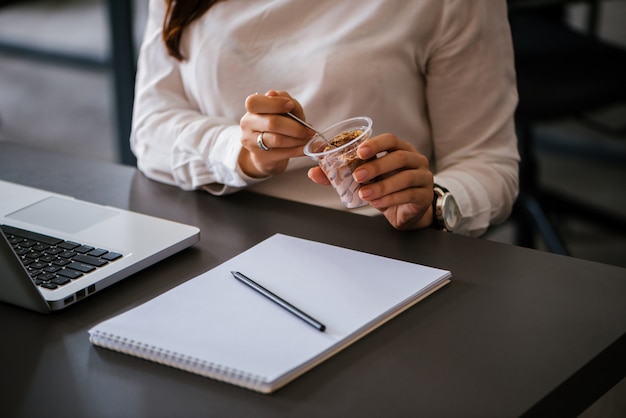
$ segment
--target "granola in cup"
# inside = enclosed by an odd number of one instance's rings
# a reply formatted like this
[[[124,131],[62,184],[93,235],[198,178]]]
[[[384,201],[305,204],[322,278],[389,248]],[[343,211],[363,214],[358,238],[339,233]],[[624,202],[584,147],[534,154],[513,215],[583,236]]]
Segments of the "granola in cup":
[[[353,179],[352,174],[355,169],[364,162],[356,156],[356,150],[360,144],[370,137],[372,132],[372,120],[367,117],[354,117],[335,124],[322,132],[328,142],[316,134],[305,146],[304,153],[317,161],[319,165],[337,192],[343,204],[348,208],[356,208],[368,204],[358,196],[358,191],[361,185]]]

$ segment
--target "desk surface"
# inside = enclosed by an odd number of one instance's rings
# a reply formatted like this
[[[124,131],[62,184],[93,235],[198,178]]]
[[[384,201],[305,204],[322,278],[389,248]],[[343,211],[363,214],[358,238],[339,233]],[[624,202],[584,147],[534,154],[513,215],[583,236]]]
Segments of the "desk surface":
[[[217,198],[203,192],[186,192],[148,180],[133,168],[95,162],[83,162],[67,157],[0,143],[0,178],[71,195],[80,198],[197,225],[203,231],[200,243],[59,313],[43,315],[0,303],[2,386],[0,416],[153,416],[256,416],[466,416],[577,415],[626,375],[626,269],[430,230],[403,232],[393,230],[382,218],[371,218],[245,193]],[[87,329],[104,319],[127,310],[211,268],[277,232],[451,270],[453,283],[272,395],[264,395],[89,345]]]

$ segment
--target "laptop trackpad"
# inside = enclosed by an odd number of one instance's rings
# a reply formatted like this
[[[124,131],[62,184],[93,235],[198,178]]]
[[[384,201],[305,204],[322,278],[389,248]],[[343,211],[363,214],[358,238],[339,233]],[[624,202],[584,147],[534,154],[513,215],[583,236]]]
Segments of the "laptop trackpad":
[[[114,210],[90,205],[76,201],[54,197],[49,197],[34,204],[12,213],[5,217],[36,225],[69,233],[76,233],[81,231],[86,228],[112,217],[118,213]]]

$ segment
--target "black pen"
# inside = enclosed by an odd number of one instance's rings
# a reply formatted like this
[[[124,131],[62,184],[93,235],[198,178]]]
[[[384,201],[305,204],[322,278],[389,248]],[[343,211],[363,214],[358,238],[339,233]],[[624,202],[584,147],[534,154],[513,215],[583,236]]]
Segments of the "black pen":
[[[236,279],[250,287],[289,312],[304,321],[308,324],[322,332],[324,332],[326,328],[323,324],[313,318],[281,298],[241,273],[236,271],[231,271],[231,273]]]

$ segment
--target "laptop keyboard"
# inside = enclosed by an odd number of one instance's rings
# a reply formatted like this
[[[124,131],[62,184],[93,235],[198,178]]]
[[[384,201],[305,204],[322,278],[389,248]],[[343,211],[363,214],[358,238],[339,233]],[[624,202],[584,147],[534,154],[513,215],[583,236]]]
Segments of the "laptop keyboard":
[[[13,249],[27,270],[36,285],[50,289],[55,289],[71,282],[97,270],[97,269],[121,258],[122,254],[78,243],[40,234],[6,225],[0,225]]]

